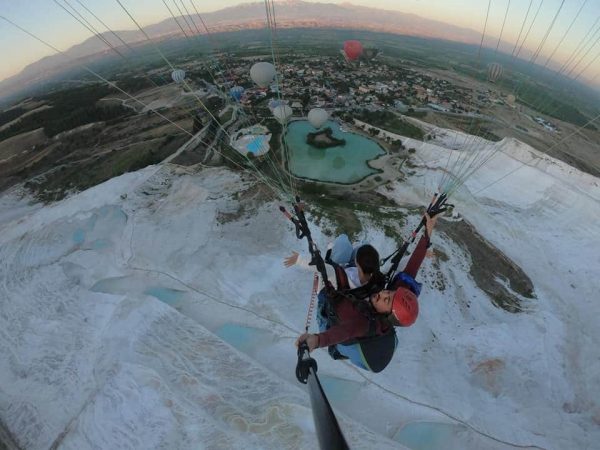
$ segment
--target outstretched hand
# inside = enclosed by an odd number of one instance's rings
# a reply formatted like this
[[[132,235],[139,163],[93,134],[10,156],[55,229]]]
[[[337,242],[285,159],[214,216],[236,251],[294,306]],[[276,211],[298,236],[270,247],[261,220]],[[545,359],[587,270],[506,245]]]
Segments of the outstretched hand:
[[[316,348],[318,348],[319,344],[319,336],[315,334],[313,334],[305,333],[298,337],[294,345],[298,348],[301,343],[306,342],[307,346],[308,346],[309,352],[311,352]]]
[[[298,260],[299,256],[299,253],[294,251],[291,255],[285,258],[283,263],[286,268],[288,268],[296,264]]]

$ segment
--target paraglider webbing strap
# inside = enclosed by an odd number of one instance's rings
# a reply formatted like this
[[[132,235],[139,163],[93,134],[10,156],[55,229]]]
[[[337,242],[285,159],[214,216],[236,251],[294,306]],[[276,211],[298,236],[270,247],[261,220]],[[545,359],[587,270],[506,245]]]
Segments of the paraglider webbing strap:
[[[416,228],[411,234],[411,237],[407,240],[405,240],[397,250],[382,261],[382,264],[392,257],[391,265],[386,275],[386,278],[389,289],[391,283],[398,268],[399,263],[405,254],[410,244],[415,241],[416,238],[421,229],[425,226],[426,222],[425,215]],[[446,193],[443,193],[439,195],[436,193],[427,208],[426,212],[430,217],[434,217],[439,214],[444,212],[453,205],[447,203],[448,197]]]
[[[351,288],[344,268],[331,259],[332,249],[328,249],[325,259],[325,263],[333,267],[336,279],[336,289],[333,289],[328,292],[329,295],[339,295],[356,299],[365,299],[371,295],[379,292],[385,288],[385,276],[383,280],[379,279],[376,281],[370,280],[363,285],[355,288]]]
[[[309,265],[314,265],[321,276],[325,285],[329,284],[325,263],[318,248],[312,239],[311,233],[304,212],[304,205],[297,195],[296,201],[293,205],[295,216],[293,216],[287,211],[285,207],[280,206],[280,211],[295,225],[296,238],[301,239],[306,238],[308,243],[308,248],[311,258]]]
[[[311,297],[308,310],[307,315],[305,326],[305,330],[307,333],[312,321],[316,300],[318,292],[319,282],[319,275],[315,272],[314,274],[312,291],[311,292]]]
[[[325,263],[331,266],[334,270],[336,282],[337,291],[344,290],[348,290],[350,287],[347,275],[343,267],[338,264],[331,259],[332,250],[331,248],[327,250],[325,257]]]
[[[369,338],[377,335],[377,322],[386,316],[376,312],[369,302],[365,302],[364,297],[357,297],[350,295],[346,292],[334,289],[326,290],[326,300],[322,306],[321,313],[326,319],[329,326],[335,326],[340,322],[334,305],[336,301],[343,299],[350,302],[357,307],[362,314],[369,320],[369,326],[367,332],[364,338]],[[359,341],[362,338],[348,340],[341,343],[344,345],[350,345]]]
[[[389,284],[397,270],[398,266],[400,262],[407,250],[411,242],[410,240],[405,240],[402,244],[396,251],[394,256],[391,262],[391,266],[386,274],[386,278],[388,285],[387,287],[389,288]],[[412,232],[415,233],[417,232]]]
[[[350,339],[337,345],[343,345],[347,346],[355,344],[362,344],[369,343],[375,340],[378,340],[382,338],[382,336],[386,336],[391,334],[395,334],[395,330],[392,326],[385,331],[380,334],[376,333],[376,319],[374,318],[369,325],[369,330],[367,334],[363,336]]]

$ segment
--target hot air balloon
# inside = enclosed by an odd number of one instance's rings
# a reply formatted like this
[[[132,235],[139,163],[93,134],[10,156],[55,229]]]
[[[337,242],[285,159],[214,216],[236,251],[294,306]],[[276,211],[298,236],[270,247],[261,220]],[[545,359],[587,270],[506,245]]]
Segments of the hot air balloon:
[[[284,105],[280,105],[276,107],[273,111],[273,114],[277,121],[282,124],[286,123],[290,117],[291,117],[293,112],[291,107],[286,104]]]
[[[488,66],[488,79],[489,81],[494,83],[502,76],[503,72],[503,66],[497,63],[493,63]]]
[[[344,42],[343,50],[345,55],[348,60],[353,61],[357,60],[363,53],[363,49],[362,45],[359,41],[355,40],[349,40]]]
[[[173,80],[174,81],[179,84],[183,82],[186,74],[184,70],[180,69],[175,69],[172,73],[171,75]]]
[[[286,101],[273,98],[274,99],[269,100],[268,105],[269,109],[272,111],[279,106],[286,105],[287,105],[287,102]]]
[[[314,108],[309,111],[308,116],[308,120],[312,126],[318,129],[322,127],[328,120],[328,112],[321,108]]]
[[[254,64],[251,68],[250,75],[253,81],[260,87],[264,88],[268,87],[273,80],[276,74],[276,70],[272,63],[265,62],[259,62]]]
[[[515,95],[511,94],[510,93],[507,97],[507,102],[510,106],[514,106],[516,99]]]
[[[234,86],[229,91],[231,96],[235,101],[239,102],[242,97],[245,90],[242,86]]]

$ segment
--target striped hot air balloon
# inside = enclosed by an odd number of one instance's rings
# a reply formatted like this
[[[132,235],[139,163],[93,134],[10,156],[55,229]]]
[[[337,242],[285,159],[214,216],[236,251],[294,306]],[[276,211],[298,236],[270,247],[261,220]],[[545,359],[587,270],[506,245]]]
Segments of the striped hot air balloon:
[[[286,104],[284,104],[277,106],[273,111],[273,115],[279,123],[283,124],[286,123],[293,113],[292,108]]]
[[[489,81],[494,83],[502,76],[503,72],[503,66],[498,63],[493,63],[488,66],[488,79]]]
[[[173,71],[171,75],[173,80],[174,81],[179,84],[183,82],[186,74],[184,70],[180,69],[177,69]]]
[[[242,86],[235,86],[230,89],[230,94],[232,98],[238,102],[239,102],[242,97],[245,90]]]
[[[268,105],[269,108],[272,112],[276,108],[280,106],[287,105],[287,102],[284,100],[277,99],[273,98],[274,99],[269,100]]]

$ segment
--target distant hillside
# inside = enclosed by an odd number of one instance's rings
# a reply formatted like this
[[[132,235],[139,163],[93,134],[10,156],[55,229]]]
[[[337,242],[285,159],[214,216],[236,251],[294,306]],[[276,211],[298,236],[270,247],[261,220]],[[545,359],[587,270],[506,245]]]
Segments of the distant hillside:
[[[347,4],[338,5],[310,3],[298,0],[280,2],[276,4],[277,24],[279,28],[293,28],[304,27],[360,29],[458,41],[478,44],[481,38],[480,32],[471,30],[409,14]],[[111,52],[104,43],[96,37],[92,37],[65,52],[74,61],[66,63],[64,56],[58,55],[46,57],[28,66],[19,74],[0,82],[0,99],[13,95],[44,79],[54,76],[59,72],[82,63],[82,58],[89,60]],[[215,12],[201,15],[211,32],[233,31],[265,27],[265,14],[264,3],[258,2],[226,8]],[[161,39],[183,34],[172,18],[146,27],[145,31],[154,39]],[[145,39],[140,31],[117,31],[118,35],[129,44],[141,43]],[[111,34],[107,32],[101,35],[115,46],[123,45]],[[117,9],[114,14],[122,14]],[[201,26],[196,16],[197,26]]]

